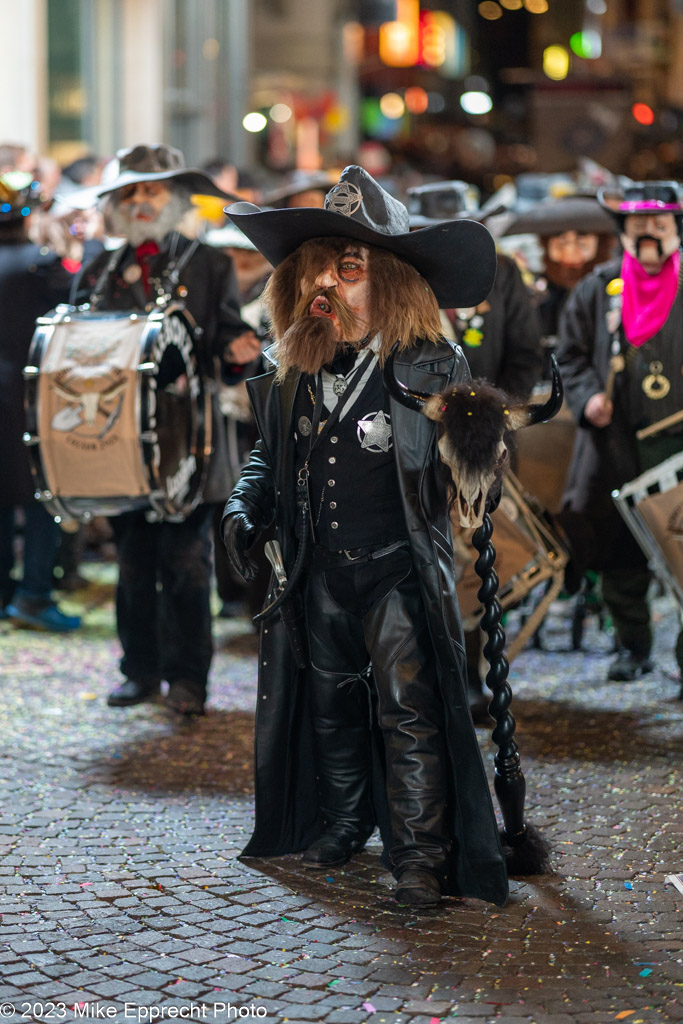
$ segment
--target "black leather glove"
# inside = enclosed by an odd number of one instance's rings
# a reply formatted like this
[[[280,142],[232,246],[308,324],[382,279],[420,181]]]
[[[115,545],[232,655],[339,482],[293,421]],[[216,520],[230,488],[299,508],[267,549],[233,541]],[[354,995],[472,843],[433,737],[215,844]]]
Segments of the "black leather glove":
[[[258,571],[258,565],[246,556],[246,551],[256,540],[256,527],[246,513],[241,512],[232,514],[226,519],[223,529],[223,537],[229,561],[236,572],[247,584],[255,578]]]

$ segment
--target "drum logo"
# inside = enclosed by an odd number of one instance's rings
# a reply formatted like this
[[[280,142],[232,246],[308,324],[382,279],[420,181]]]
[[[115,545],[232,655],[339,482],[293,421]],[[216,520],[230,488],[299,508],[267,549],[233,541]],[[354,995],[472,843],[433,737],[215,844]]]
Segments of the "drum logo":
[[[60,402],[60,407],[51,418],[52,430],[71,434],[70,442],[80,447],[79,438],[88,447],[100,447],[114,439],[105,440],[120,417],[128,381],[125,370],[100,364],[96,366],[84,365],[73,365],[54,374],[51,383],[51,390]]]

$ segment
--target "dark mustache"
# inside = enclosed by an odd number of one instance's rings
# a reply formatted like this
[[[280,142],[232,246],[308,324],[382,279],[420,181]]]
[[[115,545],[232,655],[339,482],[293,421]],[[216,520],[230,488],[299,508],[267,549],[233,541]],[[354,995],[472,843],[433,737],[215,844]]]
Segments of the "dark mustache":
[[[657,253],[660,260],[663,256],[663,249],[661,241],[654,236],[646,234],[637,237],[635,241],[636,255],[639,259],[640,255],[641,244],[644,242],[651,242],[655,244],[657,248]]]

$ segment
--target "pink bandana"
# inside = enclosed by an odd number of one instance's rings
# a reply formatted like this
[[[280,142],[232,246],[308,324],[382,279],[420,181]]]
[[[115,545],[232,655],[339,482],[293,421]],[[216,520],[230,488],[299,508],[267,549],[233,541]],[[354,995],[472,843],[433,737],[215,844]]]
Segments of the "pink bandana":
[[[675,251],[664,263],[660,272],[654,275],[648,274],[636,258],[625,252],[622,260],[621,275],[624,283],[622,311],[622,322],[627,340],[633,347],[639,347],[652,338],[662,328],[668,317],[677,293],[680,264],[680,251]]]

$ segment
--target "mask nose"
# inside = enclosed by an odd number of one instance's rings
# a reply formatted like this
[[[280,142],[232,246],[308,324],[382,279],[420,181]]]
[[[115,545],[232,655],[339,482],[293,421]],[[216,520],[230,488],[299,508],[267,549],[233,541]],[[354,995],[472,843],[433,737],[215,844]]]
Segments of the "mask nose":
[[[319,289],[327,289],[336,286],[336,278],[329,267],[321,271],[315,279],[315,286]]]

